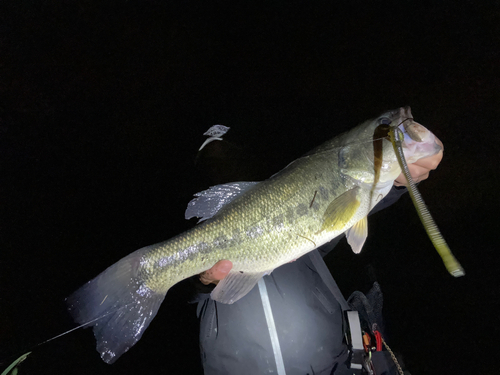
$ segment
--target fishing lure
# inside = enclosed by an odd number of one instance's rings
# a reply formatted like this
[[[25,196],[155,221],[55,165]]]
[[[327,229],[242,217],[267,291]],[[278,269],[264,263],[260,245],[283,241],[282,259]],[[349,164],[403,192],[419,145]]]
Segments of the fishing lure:
[[[465,272],[463,268],[454,256],[448,246],[425,204],[422,197],[417,188],[412,178],[407,165],[402,147],[403,135],[398,126],[391,126],[389,130],[389,137],[393,146],[400,166],[408,182],[408,190],[413,203],[423,225],[429,237],[441,258],[446,268],[451,275],[455,277],[465,276]]]

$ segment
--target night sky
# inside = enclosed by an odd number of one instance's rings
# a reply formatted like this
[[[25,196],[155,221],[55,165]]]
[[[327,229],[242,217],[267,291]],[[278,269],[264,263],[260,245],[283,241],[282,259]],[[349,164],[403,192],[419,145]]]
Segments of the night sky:
[[[432,130],[445,144],[445,157],[439,167],[419,189],[454,254],[468,273],[458,280],[448,274],[423,229],[408,197],[369,219],[369,238],[361,255],[355,256],[343,242],[325,259],[346,297],[357,288],[365,292],[370,285],[367,270],[373,268],[384,293],[384,314],[389,345],[402,355],[411,374],[497,374],[499,364],[493,359],[498,345],[499,271],[497,236],[499,229],[498,170],[500,102],[500,7],[493,2],[400,1],[396,2],[266,1],[228,2],[220,1],[1,1],[0,5],[0,369],[38,343],[74,327],[63,300],[77,288],[131,251],[169,238],[193,226],[196,220],[184,221],[184,210],[192,195],[218,182],[263,180],[318,144],[384,111],[410,104],[415,120]],[[182,284],[172,289],[152,323],[138,344],[110,367],[99,359],[91,330],[79,330],[38,348],[20,368],[20,374],[201,374],[195,306],[187,303]],[[232,127],[223,142],[214,142],[198,154],[206,130],[215,123]]]

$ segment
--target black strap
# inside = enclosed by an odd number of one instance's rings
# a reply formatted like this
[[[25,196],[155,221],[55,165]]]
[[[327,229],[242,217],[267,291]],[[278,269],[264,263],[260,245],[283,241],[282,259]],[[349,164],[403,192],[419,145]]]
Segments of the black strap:
[[[324,282],[337,300],[341,307],[343,311],[351,310],[330,272],[318,251],[315,250],[309,253],[310,258],[318,273]]]

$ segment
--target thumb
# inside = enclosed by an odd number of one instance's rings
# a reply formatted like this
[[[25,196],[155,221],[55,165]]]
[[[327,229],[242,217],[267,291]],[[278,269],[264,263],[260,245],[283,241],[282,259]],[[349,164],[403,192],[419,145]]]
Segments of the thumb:
[[[217,262],[213,267],[206,271],[200,274],[200,280],[203,284],[207,285],[211,283],[215,283],[216,284],[225,277],[226,277],[232,268],[232,262],[228,260],[222,260]]]

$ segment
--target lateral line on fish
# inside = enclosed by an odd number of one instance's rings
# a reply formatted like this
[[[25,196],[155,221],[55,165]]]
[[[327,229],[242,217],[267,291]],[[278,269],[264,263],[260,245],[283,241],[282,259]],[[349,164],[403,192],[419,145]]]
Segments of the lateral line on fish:
[[[331,152],[331,151],[340,149],[350,145],[354,145],[368,143],[372,143],[375,141],[384,139],[388,138],[385,136],[383,137],[367,140],[358,141],[354,142],[350,142],[337,147],[332,147],[319,152],[316,152],[314,155],[325,154]],[[297,235],[311,242],[316,246],[316,243],[312,240],[306,237],[302,236],[297,233],[294,233]],[[292,163],[300,159],[304,158],[308,158],[313,155],[304,155],[303,155],[292,162]],[[310,204],[309,208],[311,208],[314,202],[315,198],[317,194],[316,190],[312,200]],[[413,119],[411,118],[405,118],[398,126],[408,120]],[[250,225],[254,225],[258,222],[254,222]]]
[[[377,140],[379,140],[387,138],[388,137],[380,137],[380,138],[365,140],[353,142],[350,142],[337,147],[332,147],[315,153],[314,155],[316,155],[325,154],[331,152],[331,151],[340,149],[350,145],[354,145],[368,143],[372,143]],[[317,190],[316,190],[312,199],[312,200],[309,205],[309,209],[310,207],[311,209],[317,194]],[[293,163],[300,159],[304,158],[308,158],[313,155],[304,155],[299,157],[292,162]],[[312,240],[308,238],[295,233],[296,234],[301,237],[310,241],[316,246],[316,243]],[[413,118],[407,118],[400,123],[402,123]],[[253,222],[249,225],[254,225],[258,222]]]
[[[345,147],[351,145],[363,144],[368,143],[372,143],[378,140],[387,139],[388,135],[377,138],[373,138],[368,140],[361,140],[347,143],[337,147],[332,147],[316,153],[314,155],[325,154]],[[294,232],[298,236],[303,238],[313,243],[316,248],[316,243],[311,239]],[[311,209],[317,194],[316,190],[310,203],[309,207]],[[408,117],[401,121],[397,126],[399,126],[405,122],[414,118]],[[292,162],[292,163],[300,159],[304,158],[308,158],[313,155],[303,155]],[[250,224],[255,226],[256,221]],[[373,191],[370,192],[373,194]]]

